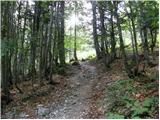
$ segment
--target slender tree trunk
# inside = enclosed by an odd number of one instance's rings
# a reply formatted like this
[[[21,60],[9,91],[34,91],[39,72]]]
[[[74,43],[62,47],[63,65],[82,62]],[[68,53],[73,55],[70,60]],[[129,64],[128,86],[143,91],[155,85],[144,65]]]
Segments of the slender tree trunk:
[[[141,20],[140,23],[140,31],[141,39],[143,47],[144,55],[145,59],[147,62],[148,64],[150,62],[149,58],[149,54],[148,43],[147,34],[147,30],[146,26],[142,24],[143,22],[142,21],[144,20]],[[140,8],[140,15],[143,19],[143,9],[141,8],[142,6]]]
[[[72,58],[70,57],[72,57],[71,50],[69,50],[69,62]],[[70,42],[72,39],[71,27],[70,28]]]
[[[101,29],[101,52],[104,58],[104,63],[106,67],[109,67],[109,59],[108,50],[108,46],[106,43],[106,50],[104,46],[104,45],[106,41],[106,32],[104,22],[104,9],[101,4],[102,3],[103,5],[102,1],[100,2],[99,3],[99,11],[100,15]]]
[[[156,28],[154,33],[154,45],[153,46],[155,47],[156,46],[156,42],[157,42],[157,29]],[[153,48],[154,49],[154,48]],[[154,50],[153,50],[154,51]]]
[[[97,59],[100,59],[101,58],[99,46],[97,32],[97,24],[96,20],[97,22],[96,15],[96,1],[92,1],[92,5],[93,17],[93,33],[94,45],[96,52]]]
[[[55,39],[54,45],[54,49],[53,47],[54,51],[54,58],[55,64],[56,66],[60,63],[58,63],[59,53],[58,46],[59,48],[59,42],[60,36],[59,38],[60,34],[59,29],[60,29],[59,24],[59,20],[58,15],[59,17],[59,11],[58,13],[59,9],[59,1],[56,6],[56,15],[55,20],[56,18],[55,25],[55,30],[56,28],[54,35],[55,33],[55,35],[54,39],[55,37],[54,41]]]
[[[133,61],[137,60],[136,59],[135,47],[135,43],[134,40],[131,26],[130,21],[129,22],[129,29],[131,36],[132,45],[133,55],[134,56]],[[136,63],[137,63],[137,62],[136,61]]]
[[[145,58],[149,64],[149,52],[148,41],[147,36],[148,38],[147,33],[147,28],[145,28],[143,29],[143,33],[144,37],[143,35],[144,39],[144,48],[145,54]]]
[[[128,64],[126,54],[123,40],[121,27],[118,12],[117,14],[117,9],[118,3],[115,1],[113,1],[113,3],[115,11],[115,16],[117,20],[118,32],[120,43],[120,48],[122,52],[123,60],[126,72],[127,72],[128,76],[132,75],[131,74],[131,71]]]
[[[151,46],[151,52],[153,56],[153,48],[154,42],[153,37],[153,33],[151,29],[148,30],[150,30],[151,40],[151,44],[150,48]]]
[[[54,2],[52,2],[51,11],[52,9],[51,14],[49,25],[48,28],[49,28],[48,35],[48,41],[47,39],[48,43],[47,50],[48,51],[47,55],[48,53],[49,65],[48,63],[49,67],[48,65],[49,71],[49,81],[53,82],[52,81],[52,72],[53,66],[52,68],[53,64],[52,62],[53,58],[52,60],[53,57],[51,51],[51,38],[52,34],[51,36],[52,32],[53,20],[53,14],[54,10],[53,12],[54,8]]]
[[[36,43],[37,39],[38,29],[39,25],[37,24],[39,24],[38,19],[39,15],[38,10],[39,12],[38,7],[39,7],[38,3],[39,5],[38,1],[35,2],[34,13],[32,27],[31,40],[30,45],[31,43],[30,54],[31,60],[30,71],[32,78],[31,77],[32,81],[32,85],[33,91],[34,89],[33,85],[35,81],[36,71],[35,65],[36,55],[36,45],[37,47]]]
[[[111,58],[113,61],[116,57],[116,49],[115,48],[116,44],[114,30],[113,17],[113,10],[111,10]]]
[[[133,30],[134,43],[135,49],[135,59],[136,57],[135,61],[136,59],[136,64],[138,64],[138,53],[137,42],[137,38],[135,26],[135,22],[133,17],[134,16],[130,15],[131,23]],[[129,5],[131,13],[132,15],[133,13],[132,6],[131,5],[131,1],[129,1]]]
[[[74,5],[75,9],[74,7],[75,11],[74,10],[75,14],[75,20],[74,33],[75,34],[74,39],[74,58],[76,62],[78,60],[77,55],[77,47],[76,40],[77,36],[76,23],[76,19],[77,15],[76,6],[77,2],[75,1],[74,0],[75,7]]]
[[[65,5],[64,7],[64,1],[60,1],[60,11],[61,15],[60,22],[61,23],[60,26],[60,32],[59,47],[59,54],[60,66],[62,66],[62,68],[65,64],[65,56],[64,41],[64,9]]]
[[[43,71],[44,73],[43,69],[44,63],[43,64],[44,60],[43,53],[44,44],[44,40],[43,42],[44,38],[43,32],[44,28],[44,24],[42,24],[41,27],[40,32],[41,30],[40,34],[41,32],[40,43],[40,56],[39,69],[39,84],[42,85],[43,85],[42,82],[43,76],[44,78],[44,74]]]
[[[151,52],[153,56],[154,54],[154,48],[156,44],[157,35],[157,31],[156,28],[154,33],[154,29],[153,31],[150,27],[151,40],[151,47],[150,45],[151,49]]]
[[[20,57],[20,62],[21,68],[22,80],[24,80],[24,46],[25,34],[26,28],[26,24],[27,20],[26,22],[27,18],[26,20],[26,15],[28,7],[28,2],[26,2],[26,5],[24,17],[23,31],[23,32],[21,44],[21,48]]]
[[[23,93],[21,89],[18,87],[17,83],[21,82],[20,81],[19,76],[19,70],[18,55],[18,48],[19,48],[18,44],[20,36],[20,31],[21,27],[20,29],[21,23],[20,14],[21,16],[20,12],[21,13],[22,2],[20,1],[18,8],[18,23],[16,33],[17,31],[16,35],[15,44],[15,51],[14,55],[15,53],[14,64],[13,68],[14,74],[14,84],[16,88],[17,88],[20,93]]]

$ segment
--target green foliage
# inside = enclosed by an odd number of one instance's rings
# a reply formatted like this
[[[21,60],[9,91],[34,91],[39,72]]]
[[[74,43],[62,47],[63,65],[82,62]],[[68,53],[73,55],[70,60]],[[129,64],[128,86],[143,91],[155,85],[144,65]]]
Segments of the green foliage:
[[[150,78],[152,81],[159,80],[159,72],[158,71],[153,73],[152,73],[150,77]],[[156,85],[157,85],[157,84],[156,83]]]
[[[158,97],[154,97],[150,98],[145,98],[144,103],[143,101],[143,106],[145,107],[149,107],[148,108],[152,106],[153,105],[158,103]]]
[[[138,17],[138,21],[139,20],[144,24],[142,25],[152,29],[158,28],[158,18],[159,20],[158,15],[158,5],[156,1],[145,1],[144,3],[140,3],[138,4],[139,6],[137,7],[143,8],[143,13],[146,13],[144,14],[143,15]]]
[[[107,119],[124,119],[124,117],[126,116],[115,113],[110,112],[106,114]]]
[[[145,90],[146,88],[147,90],[149,85],[149,89],[154,89],[159,87],[154,85],[156,84],[154,83],[149,83],[141,86],[135,87],[133,86],[134,80],[120,80],[114,83],[113,83],[107,87],[107,93],[108,101],[106,102],[110,102],[110,106],[112,106],[113,107],[109,108],[107,114],[106,112],[106,117],[112,119],[125,118],[129,118],[136,119],[143,118],[147,116],[151,116],[154,112],[155,111],[157,111],[158,101],[158,96],[149,97],[145,97],[143,101],[141,101],[133,96],[132,94],[135,93],[135,94],[140,92],[141,91],[145,92]],[[126,108],[128,112],[127,113],[125,112]],[[124,112],[123,110],[124,108]]]
[[[132,107],[135,101],[134,99],[129,97],[130,96],[126,96],[122,97],[122,99],[123,101],[127,107],[128,109],[129,107],[130,109],[131,105]]]
[[[134,107],[133,105],[131,109],[133,113],[132,116],[133,117],[137,117],[138,116],[149,112],[149,109],[145,107],[141,106],[139,102],[135,102]]]
[[[82,49],[83,45],[84,45],[88,43],[89,41],[88,37],[89,36],[85,35],[85,31],[84,30],[82,34],[80,34],[80,32],[81,30],[78,31],[77,29],[78,35],[76,38],[76,46],[77,50],[82,50],[83,48]],[[65,44],[65,48],[71,51],[73,51],[74,47],[74,45],[75,37],[72,35],[67,35],[66,33],[65,38],[65,42],[64,40]]]
[[[143,106],[148,107],[150,107],[154,101],[152,98],[146,98],[143,103]]]
[[[143,114],[150,112],[148,110],[150,109],[143,107],[137,107],[133,106],[132,109],[133,112],[132,117],[136,117]]]
[[[74,37],[73,36],[65,35],[65,48],[73,49],[74,47]]]
[[[86,58],[90,60],[94,58],[95,57],[91,55]]]
[[[140,117],[136,116],[137,117],[132,117],[132,119],[142,119]]]

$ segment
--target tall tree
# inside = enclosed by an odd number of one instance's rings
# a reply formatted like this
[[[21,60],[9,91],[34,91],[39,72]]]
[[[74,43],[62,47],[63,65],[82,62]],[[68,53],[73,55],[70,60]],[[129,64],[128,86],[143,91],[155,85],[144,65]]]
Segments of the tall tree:
[[[19,57],[19,50],[18,52],[19,46],[19,44],[18,44],[20,40],[20,36],[21,24],[21,13],[22,5],[23,5],[21,1],[20,0],[18,7],[18,17],[17,15],[18,19],[16,31],[15,42],[14,40],[15,44],[15,51],[14,56],[15,54],[14,58],[15,56],[14,61],[13,69],[14,79],[14,83],[15,87],[19,90],[20,93],[23,93],[21,89],[18,87],[17,83],[21,82],[20,81],[19,75],[20,71],[19,66],[19,60],[18,55]]]
[[[142,8],[141,7],[143,7],[144,3],[143,5],[143,2],[140,2],[139,6],[140,6],[140,14],[141,18],[140,19],[140,25],[139,23],[140,27],[140,34],[143,47],[144,56],[147,61],[148,64],[150,62],[149,57],[149,52],[148,43],[147,32],[147,28],[144,22],[144,12]]]
[[[97,59],[100,59],[101,58],[99,46],[97,32],[97,24],[96,11],[96,1],[93,1],[91,2],[92,4],[93,18],[93,22],[92,20],[93,26],[93,36],[95,49],[96,51]]]
[[[98,5],[100,16],[101,29],[100,27],[101,35],[101,54],[104,58],[104,63],[107,68],[109,65],[109,58],[110,60],[109,56],[108,49],[108,44],[105,44],[105,41],[107,41],[106,38],[106,30],[104,22],[104,16],[105,18],[104,13],[105,15],[104,10],[104,6],[105,2],[102,1],[98,2]]]
[[[63,66],[65,65],[65,56],[64,41],[64,27],[65,29],[64,22],[64,6],[65,8],[64,4],[65,2],[64,1],[60,1],[60,16],[61,14],[60,21],[60,32],[59,30],[60,38],[58,43],[59,49],[58,47],[59,51],[59,55],[60,65]]]
[[[2,100],[5,99],[5,102],[8,103],[11,99],[9,88],[11,83],[9,82],[12,81],[11,64],[11,60],[14,48],[13,37],[12,35],[14,35],[14,30],[13,20],[15,11],[14,10],[16,3],[15,1],[10,2],[8,1],[4,1],[0,4],[2,4],[2,12],[1,10],[2,15],[1,24],[2,22],[1,36],[2,42],[1,40],[2,48],[1,59],[2,71],[1,76],[2,74],[2,93],[3,93],[1,97],[2,97]]]
[[[24,19],[23,28],[22,32],[23,31],[22,33],[21,40],[21,44],[20,49],[21,49],[20,54],[20,72],[22,75],[22,81],[24,78],[24,49],[25,35],[26,29],[27,19],[28,9],[29,7],[28,0],[25,4],[25,10],[23,16],[24,16],[23,21]]]
[[[74,59],[77,61],[78,60],[77,55],[77,44],[76,46],[77,42],[76,44],[77,34],[76,24],[77,14],[77,9],[76,11],[77,5],[77,1],[74,1],[74,7],[75,11],[74,9],[75,19],[74,32]]]
[[[134,44],[135,50],[135,58],[137,65],[138,63],[138,54],[137,41],[137,37],[136,33],[135,24],[134,15],[132,6],[133,0],[132,2],[130,1],[129,0],[129,4],[130,12],[131,12],[129,17],[131,21],[131,24],[133,31]]]
[[[120,48],[122,52],[123,60],[126,72],[127,72],[128,76],[132,75],[131,74],[131,71],[128,64],[126,54],[123,40],[121,27],[120,23],[120,19],[118,13],[117,12],[118,2],[117,1],[113,1],[113,3],[115,11],[115,16],[117,20],[118,33],[120,42]]]
[[[116,48],[115,50],[116,45],[115,34],[114,27],[114,23],[113,19],[114,15],[114,10],[112,2],[109,2],[109,5],[111,13],[110,24],[111,22],[111,29],[110,33],[111,41],[111,58],[113,61],[116,57]]]

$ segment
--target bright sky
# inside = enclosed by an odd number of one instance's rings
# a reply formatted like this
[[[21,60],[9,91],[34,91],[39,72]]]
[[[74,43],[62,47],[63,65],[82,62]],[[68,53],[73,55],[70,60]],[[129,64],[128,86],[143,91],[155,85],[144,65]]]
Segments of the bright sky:
[[[29,5],[30,5],[34,4],[33,0],[28,0]]]
[[[91,15],[93,14],[88,14],[87,16],[85,15],[77,14],[79,15],[75,18],[74,12],[70,15],[69,19],[64,22],[66,22],[66,26],[68,30],[70,27],[74,27],[75,24],[75,20],[77,25],[81,25],[82,23],[81,19],[80,21],[79,18],[83,18],[84,22],[83,20],[84,23],[91,22],[92,18]],[[90,2],[88,2],[84,0],[82,0],[83,2],[84,7],[83,11],[86,12],[89,10],[91,10],[92,7]]]

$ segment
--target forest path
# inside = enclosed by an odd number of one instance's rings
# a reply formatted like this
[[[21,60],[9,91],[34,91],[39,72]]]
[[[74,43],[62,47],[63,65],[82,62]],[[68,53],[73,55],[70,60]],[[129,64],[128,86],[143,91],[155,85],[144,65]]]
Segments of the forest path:
[[[94,101],[93,98],[93,89],[98,80],[97,77],[97,73],[96,66],[90,64],[92,63],[86,61],[84,62],[80,62],[80,65],[69,65],[68,69],[66,71],[66,76],[59,76],[59,74],[57,78],[60,82],[60,83],[56,85],[48,85],[44,86],[41,88],[37,88],[37,92],[44,92],[44,96],[40,97],[36,96],[32,98],[28,99],[25,103],[20,99],[24,97],[28,94],[27,93],[23,95],[22,95],[18,93],[15,93],[14,101],[10,104],[4,112],[2,116],[4,118],[19,118],[17,119],[24,118],[28,118],[37,119],[35,118],[43,119],[47,118],[48,119],[65,119],[69,118],[71,119],[90,118],[88,117],[91,111],[92,102]],[[56,78],[53,78],[53,80],[56,80]],[[23,87],[26,89],[28,88]],[[53,76],[56,77],[56,75]]]
[[[55,118],[60,119],[58,118],[65,119],[70,119],[68,118],[77,119],[86,118],[87,115],[89,111],[90,105],[90,100],[92,93],[92,88],[96,79],[97,74],[96,69],[95,67],[91,65],[87,62],[80,62],[80,69],[75,71],[74,75],[69,77],[68,81],[69,79],[70,88],[67,95],[63,96],[63,100],[60,101],[50,106],[48,114],[43,117],[44,114],[40,112],[38,112],[38,118]],[[39,110],[43,112],[46,110]]]

